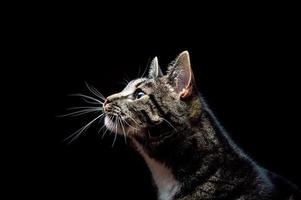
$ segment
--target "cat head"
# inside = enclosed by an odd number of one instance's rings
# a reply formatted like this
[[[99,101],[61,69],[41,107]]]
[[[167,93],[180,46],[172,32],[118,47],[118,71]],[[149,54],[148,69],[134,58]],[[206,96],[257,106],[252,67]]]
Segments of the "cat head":
[[[189,128],[193,120],[197,118],[200,114],[201,107],[194,81],[194,76],[191,68],[189,54],[187,51],[182,52],[168,68],[166,75],[163,74],[159,66],[157,56],[152,60],[149,71],[148,77],[133,80],[120,92],[107,97],[103,107],[105,115],[105,124],[108,129],[116,133],[125,135],[150,143],[159,143],[177,134],[181,133],[181,130]]]

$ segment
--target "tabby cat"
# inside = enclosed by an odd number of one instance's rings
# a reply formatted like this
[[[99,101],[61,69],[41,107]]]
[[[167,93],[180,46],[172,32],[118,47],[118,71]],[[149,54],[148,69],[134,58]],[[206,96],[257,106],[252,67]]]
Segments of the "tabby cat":
[[[237,147],[221,127],[196,88],[194,76],[191,68],[189,54],[185,50],[169,66],[165,76],[159,67],[157,57],[152,60],[147,78],[141,78],[131,81],[121,92],[107,97],[103,105],[103,109],[105,116],[105,125],[107,129],[117,134],[126,135],[129,144],[141,154],[150,170],[156,188],[159,200],[185,200],[214,199],[252,200],[275,199],[300,199],[300,193],[296,187],[284,179],[260,167]]]

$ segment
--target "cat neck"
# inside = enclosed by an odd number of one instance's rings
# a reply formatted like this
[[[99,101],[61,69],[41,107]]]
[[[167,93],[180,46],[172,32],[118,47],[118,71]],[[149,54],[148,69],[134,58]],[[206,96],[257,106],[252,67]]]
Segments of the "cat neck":
[[[180,188],[180,184],[178,180],[176,180],[176,179],[171,168],[167,166],[163,163],[162,162],[155,159],[156,158],[151,158],[145,149],[137,140],[133,139],[132,140],[134,145],[137,151],[138,151],[145,161],[152,175],[153,180],[157,190],[158,198],[160,200],[173,200],[174,196],[179,192]]]
[[[248,178],[256,178],[257,174],[256,170],[254,170],[256,165],[238,148],[234,144],[219,125],[215,118],[209,110],[203,110],[198,122],[192,125],[190,129],[182,130],[182,133],[177,133],[178,137],[173,138],[156,147],[156,149],[141,143],[135,141],[138,150],[146,162],[152,174],[156,186],[158,190],[158,195],[160,200],[171,200],[175,196],[177,199],[190,193],[198,187],[200,193],[207,197],[214,194],[216,188],[220,181],[225,181],[232,186],[227,189],[233,190],[246,181],[246,176],[245,178],[237,177],[241,168],[250,175]],[[226,191],[230,194],[232,191]],[[227,174],[226,178],[223,174]],[[239,181],[233,179],[238,178]]]

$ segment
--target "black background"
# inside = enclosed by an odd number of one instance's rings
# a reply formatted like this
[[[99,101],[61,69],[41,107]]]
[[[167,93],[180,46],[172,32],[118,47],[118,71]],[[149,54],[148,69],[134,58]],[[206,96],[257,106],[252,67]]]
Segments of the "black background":
[[[123,13],[118,16],[111,13],[103,15],[104,7],[98,11],[63,9],[50,9],[50,11],[28,12],[17,17],[7,30],[9,37],[6,52],[11,55],[8,66],[11,77],[9,83],[9,96],[17,96],[9,100],[18,109],[9,116],[9,140],[3,140],[8,161],[8,186],[14,187],[14,193],[26,194],[44,199],[46,197],[84,197],[88,199],[93,196],[98,199],[155,199],[148,170],[143,161],[134,151],[126,146],[122,138],[118,138],[114,148],[111,147],[114,135],[108,135],[102,140],[97,131],[102,124],[94,124],[89,130],[70,144],[62,140],[93,118],[93,114],[77,118],[58,118],[57,115],[66,113],[66,108],[85,105],[79,98],[67,96],[73,93],[82,93],[89,94],[84,81],[92,84],[106,96],[119,91],[123,88],[124,78],[129,79],[135,78],[143,72],[153,57],[157,55],[164,72],[167,65],[183,50],[189,50],[198,87],[222,124],[236,143],[261,165],[288,178],[301,186],[299,126],[300,100],[299,55],[297,51],[297,36],[294,12],[280,7],[274,11],[270,8],[245,10],[214,10],[205,14],[200,11],[191,11],[190,15],[170,14],[166,11],[165,18],[154,16],[156,12],[152,12],[151,20],[140,19],[142,12],[131,17]]]

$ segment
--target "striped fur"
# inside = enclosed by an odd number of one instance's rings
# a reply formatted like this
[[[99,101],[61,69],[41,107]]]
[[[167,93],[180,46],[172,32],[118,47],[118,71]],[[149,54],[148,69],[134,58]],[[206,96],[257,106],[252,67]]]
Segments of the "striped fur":
[[[108,128],[120,134],[126,133],[127,137],[131,139],[132,145],[143,157],[151,170],[160,200],[186,200],[209,199],[247,199],[251,200],[272,199],[289,199],[293,195],[298,195],[297,189],[293,185],[286,182],[260,167],[240,150],[221,127],[208,107],[205,102],[199,94],[195,85],[194,76],[191,69],[188,52],[182,52],[168,68],[166,75],[162,74],[156,57],[152,62],[148,78],[141,78],[131,81],[124,90],[119,93],[107,97],[104,109],[108,119],[118,115],[124,122],[124,131],[116,121],[116,129],[107,124]]]

